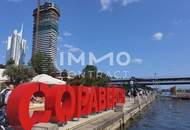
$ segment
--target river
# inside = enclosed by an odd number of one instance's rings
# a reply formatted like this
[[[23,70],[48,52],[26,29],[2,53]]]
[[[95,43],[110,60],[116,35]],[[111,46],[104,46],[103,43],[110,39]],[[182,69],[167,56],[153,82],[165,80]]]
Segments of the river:
[[[149,106],[142,112],[129,122],[125,129],[126,130],[190,130],[190,99],[189,101],[181,100],[175,100],[167,98],[162,98],[164,97],[160,98],[159,98],[153,103]]]

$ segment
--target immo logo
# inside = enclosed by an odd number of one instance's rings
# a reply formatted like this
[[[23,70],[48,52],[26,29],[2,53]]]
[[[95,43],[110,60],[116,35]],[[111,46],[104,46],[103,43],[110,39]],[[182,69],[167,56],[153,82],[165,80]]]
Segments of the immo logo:
[[[102,62],[108,61],[107,62],[109,66],[113,66],[117,64],[117,65],[124,66],[128,66],[131,62],[131,57],[128,52],[123,52],[125,51],[115,54],[114,52],[110,52],[102,56],[97,58],[97,56],[92,52],[86,53],[82,52],[78,55],[71,52],[68,52],[67,54],[63,52],[60,52],[60,66],[66,65],[80,64],[78,65],[84,66],[85,64],[94,65],[100,64]]]

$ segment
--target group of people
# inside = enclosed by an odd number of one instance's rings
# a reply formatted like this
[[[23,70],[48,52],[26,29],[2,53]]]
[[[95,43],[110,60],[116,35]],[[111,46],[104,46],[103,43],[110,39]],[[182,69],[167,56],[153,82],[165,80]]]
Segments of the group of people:
[[[11,93],[14,88],[14,85],[12,84],[7,84],[7,87],[0,92],[0,130],[5,130],[5,127],[8,127],[8,123],[6,113],[6,109],[9,97]]]
[[[127,92],[127,96],[130,98],[134,97],[135,98],[139,96],[147,96],[150,92],[146,90],[140,89],[132,89],[134,90],[130,90]]]
[[[31,99],[31,104],[41,104],[45,102],[45,97],[41,96],[37,96],[33,95]]]

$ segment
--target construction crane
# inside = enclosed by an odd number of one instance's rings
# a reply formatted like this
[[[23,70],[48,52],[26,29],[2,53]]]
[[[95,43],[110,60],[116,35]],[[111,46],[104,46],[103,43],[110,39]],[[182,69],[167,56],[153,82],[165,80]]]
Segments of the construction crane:
[[[35,35],[36,33],[35,39],[35,44],[36,42],[35,46],[35,49],[37,49],[37,47],[39,40],[39,31],[40,17],[40,12],[41,0],[36,0],[37,6],[36,20],[36,30]],[[50,1],[48,0],[43,0],[47,3]]]

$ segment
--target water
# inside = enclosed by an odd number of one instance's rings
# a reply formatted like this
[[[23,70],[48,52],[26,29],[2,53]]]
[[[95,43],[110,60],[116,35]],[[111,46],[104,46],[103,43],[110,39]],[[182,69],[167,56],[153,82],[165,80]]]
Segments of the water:
[[[129,123],[126,129],[124,130],[190,130],[190,101],[180,100],[174,100],[166,98],[162,98],[158,99],[145,110],[131,121]]]

